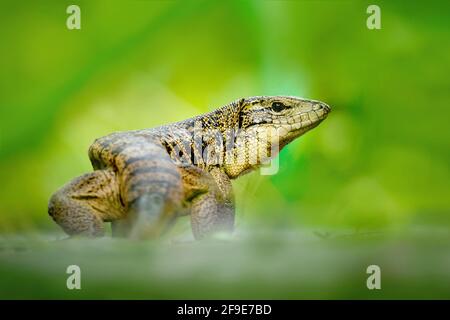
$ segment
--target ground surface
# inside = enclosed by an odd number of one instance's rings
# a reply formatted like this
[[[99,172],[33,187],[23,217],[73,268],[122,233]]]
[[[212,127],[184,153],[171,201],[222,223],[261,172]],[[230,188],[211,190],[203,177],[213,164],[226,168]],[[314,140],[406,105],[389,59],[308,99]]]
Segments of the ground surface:
[[[369,232],[365,233],[305,230],[277,231],[264,231],[231,239],[202,242],[174,239],[157,242],[138,242],[107,238],[96,240],[85,239],[53,240],[51,236],[2,237],[0,241],[0,298],[37,298],[78,299],[82,298],[145,299],[205,299],[228,298],[234,299],[249,298],[263,299],[346,298],[450,298],[450,238],[448,230],[434,230],[410,230],[406,233]],[[366,267],[372,264],[380,265],[382,273],[382,290],[368,290],[366,286]],[[66,267],[73,264],[81,267],[81,290],[67,290],[66,285]]]

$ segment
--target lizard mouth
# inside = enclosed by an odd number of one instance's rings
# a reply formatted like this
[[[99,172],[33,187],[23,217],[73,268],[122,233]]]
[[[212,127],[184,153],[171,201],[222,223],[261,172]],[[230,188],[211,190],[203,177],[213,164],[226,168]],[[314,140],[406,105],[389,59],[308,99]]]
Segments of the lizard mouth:
[[[279,127],[278,131],[281,136],[285,136],[284,144],[288,143],[314,128],[320,124],[328,115],[331,110],[330,107],[324,104],[320,104],[319,107],[306,112],[299,113],[293,116],[295,122],[289,124],[285,124]]]
[[[315,127],[326,118],[331,110],[329,106],[323,103],[318,103],[312,107],[309,111],[304,111],[293,114],[286,117],[282,117],[269,121],[260,121],[257,123],[250,124],[248,127],[260,126],[262,125],[273,126],[279,130],[292,133],[305,132]]]
[[[323,121],[328,115],[330,111],[329,107],[325,105],[325,106],[319,109],[301,113],[297,114],[293,117],[296,122],[289,124],[290,128],[291,126],[290,131],[294,132],[299,131],[306,131],[315,127]]]

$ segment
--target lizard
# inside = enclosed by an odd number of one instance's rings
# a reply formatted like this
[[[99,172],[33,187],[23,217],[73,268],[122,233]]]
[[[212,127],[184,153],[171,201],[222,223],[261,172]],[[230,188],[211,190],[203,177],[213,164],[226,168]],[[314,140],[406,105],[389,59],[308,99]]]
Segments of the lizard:
[[[87,152],[94,170],[70,181],[54,193],[49,200],[48,213],[57,224],[70,236],[78,235],[96,237],[105,235],[104,222],[111,222],[112,235],[139,239],[158,238],[168,229],[179,216],[190,215],[192,231],[195,239],[202,239],[221,232],[232,233],[234,228],[235,206],[231,181],[266,164],[277,155],[282,148],[315,127],[325,119],[332,109],[323,102],[290,96],[257,96],[236,100],[211,112],[182,121],[154,128],[111,133],[95,140]]]

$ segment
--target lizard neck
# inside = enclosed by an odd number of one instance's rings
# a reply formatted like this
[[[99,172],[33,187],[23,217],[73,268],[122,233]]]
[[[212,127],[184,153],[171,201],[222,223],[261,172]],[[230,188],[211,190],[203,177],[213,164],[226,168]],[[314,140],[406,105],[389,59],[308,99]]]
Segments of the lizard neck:
[[[193,118],[194,122],[199,120],[203,129],[208,130],[214,130],[222,132],[228,131],[232,129],[239,129],[239,101],[235,101],[231,103],[215,110],[204,114],[197,117]]]
[[[182,165],[195,166],[207,170],[219,168],[232,179],[236,178],[243,174],[258,168],[270,152],[270,142],[262,138],[266,133],[261,126],[258,133],[251,129],[242,128],[240,112],[240,99],[216,110],[172,125],[167,127],[171,133],[163,136],[163,143],[173,159]]]
[[[241,99],[211,112],[200,116],[193,120],[201,130],[201,138],[203,142],[204,159],[213,167],[217,167],[216,160],[219,159],[219,167],[232,179],[236,178],[259,167],[263,160],[262,153],[267,154],[267,149],[270,149],[270,145],[265,141],[261,141],[257,135],[242,128],[240,112],[241,104]]]

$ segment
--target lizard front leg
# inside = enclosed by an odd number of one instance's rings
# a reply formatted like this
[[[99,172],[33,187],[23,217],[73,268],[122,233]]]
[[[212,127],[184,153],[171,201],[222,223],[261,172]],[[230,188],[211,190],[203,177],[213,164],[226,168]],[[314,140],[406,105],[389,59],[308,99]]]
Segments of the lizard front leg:
[[[219,169],[215,168],[209,172],[203,171],[197,168],[191,168],[183,171],[183,180],[187,193],[187,198],[191,203],[191,226],[193,234],[196,239],[202,239],[221,232],[231,234],[234,228],[234,219],[235,215],[234,198],[232,190],[231,182],[227,175]]]

